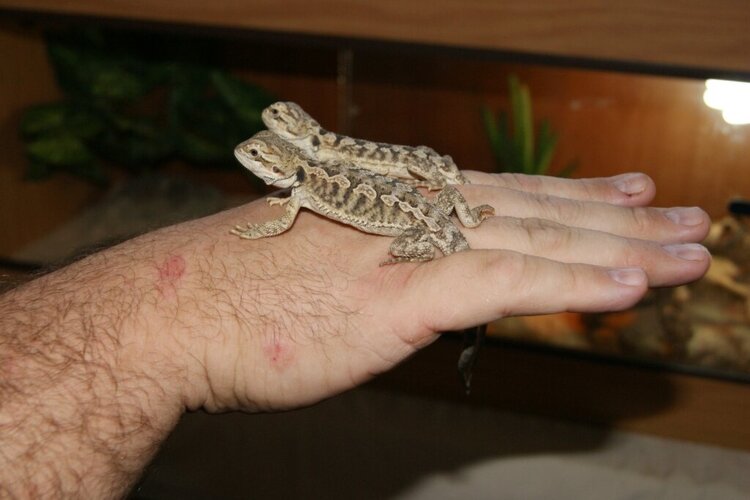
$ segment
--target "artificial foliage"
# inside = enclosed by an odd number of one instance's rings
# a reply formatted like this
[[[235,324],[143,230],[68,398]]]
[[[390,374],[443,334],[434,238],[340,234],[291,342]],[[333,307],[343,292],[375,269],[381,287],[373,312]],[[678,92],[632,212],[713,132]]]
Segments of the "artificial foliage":
[[[180,159],[191,164],[220,167],[235,166],[232,151],[236,144],[262,129],[261,111],[274,100],[266,91],[210,64],[215,55],[185,38],[129,33],[104,33],[95,29],[81,32],[47,35],[47,47],[49,60],[64,98],[59,101],[39,104],[26,109],[21,122],[21,132],[29,162],[26,177],[39,180],[59,172],[67,172],[98,184],[106,184],[109,179],[109,167],[120,167],[134,174],[152,170],[171,159]]]
[[[553,130],[548,120],[541,120],[537,132],[535,132],[531,95],[529,88],[520,82],[516,75],[511,75],[508,80],[510,112],[501,111],[496,115],[487,107],[482,107],[482,119],[496,165],[497,171],[541,175],[551,175],[550,168],[559,137]],[[569,176],[576,167],[576,162],[571,162],[554,174],[560,176]]]

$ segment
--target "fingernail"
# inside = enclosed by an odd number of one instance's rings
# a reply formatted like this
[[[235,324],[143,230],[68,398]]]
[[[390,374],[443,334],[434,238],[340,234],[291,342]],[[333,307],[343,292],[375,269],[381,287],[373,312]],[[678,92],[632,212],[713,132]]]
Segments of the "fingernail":
[[[608,271],[611,277],[616,281],[621,284],[629,286],[642,286],[646,280],[645,272],[639,268],[620,268],[618,269],[612,269]]]
[[[617,176],[613,182],[614,187],[620,191],[628,195],[635,195],[644,191],[648,184],[645,177],[641,174],[635,173],[629,173]]]
[[[704,211],[698,207],[681,207],[671,209],[665,212],[665,216],[673,222],[677,224],[688,226],[694,226],[704,222]]]
[[[662,247],[667,252],[677,257],[685,260],[696,261],[704,260],[710,255],[707,249],[702,245],[694,243],[689,243],[687,244],[678,244],[666,245]]]

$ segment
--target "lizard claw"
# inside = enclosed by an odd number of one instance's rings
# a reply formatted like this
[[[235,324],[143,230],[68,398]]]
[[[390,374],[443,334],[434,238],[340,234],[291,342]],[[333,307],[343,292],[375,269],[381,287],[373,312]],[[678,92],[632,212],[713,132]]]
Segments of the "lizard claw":
[[[475,208],[477,214],[477,218],[481,221],[486,219],[495,215],[495,208],[489,205],[482,205]]]
[[[429,191],[439,191],[446,187],[446,183],[436,181],[432,180],[418,180],[413,184],[417,187],[425,188]]]
[[[433,257],[394,257],[380,263],[379,266],[382,267],[399,263],[406,262],[410,262],[414,263],[419,262],[425,262],[433,260]]]
[[[248,223],[246,226],[237,225],[229,231],[230,233],[244,239],[253,239],[251,231],[252,225]]]
[[[267,202],[269,206],[273,206],[277,205],[282,206],[289,202],[290,198],[268,197]]]

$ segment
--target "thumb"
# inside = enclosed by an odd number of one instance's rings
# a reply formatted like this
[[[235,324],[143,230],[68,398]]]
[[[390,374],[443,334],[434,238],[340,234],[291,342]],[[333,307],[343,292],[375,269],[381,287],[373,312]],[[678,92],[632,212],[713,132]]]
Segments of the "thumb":
[[[645,272],[639,268],[609,268],[585,264],[571,264],[504,250],[471,250],[450,255],[415,268],[406,284],[403,304],[419,314],[420,323],[432,331],[459,330],[508,316],[542,314],[567,311],[576,312],[599,312],[624,309],[633,306],[648,290],[648,281]]]

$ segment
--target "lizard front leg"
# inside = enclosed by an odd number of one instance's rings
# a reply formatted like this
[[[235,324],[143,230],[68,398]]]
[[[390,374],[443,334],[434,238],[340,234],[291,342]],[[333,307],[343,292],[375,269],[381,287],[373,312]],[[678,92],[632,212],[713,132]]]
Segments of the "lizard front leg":
[[[282,206],[286,204],[291,200],[291,196],[287,197],[270,197],[270,196],[266,198],[266,202],[267,202],[269,206],[273,206],[277,205]]]
[[[257,224],[249,224],[245,227],[237,225],[230,233],[245,239],[255,239],[273,236],[283,233],[291,227],[301,207],[301,198],[294,196],[290,196],[284,204],[286,205],[284,214],[277,219]]]
[[[430,240],[428,235],[423,229],[417,228],[411,228],[406,230],[393,240],[388,251],[394,257],[381,263],[381,266],[403,262],[415,262],[428,261],[434,259],[435,249]]]
[[[471,209],[462,194],[453,186],[446,186],[440,193],[437,198],[435,204],[438,209],[445,214],[449,215],[455,210],[456,213],[463,226],[471,228],[476,227],[485,219],[495,214],[494,208],[489,205],[482,205]]]

